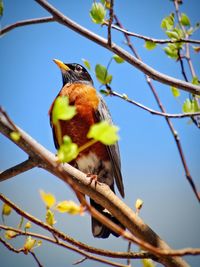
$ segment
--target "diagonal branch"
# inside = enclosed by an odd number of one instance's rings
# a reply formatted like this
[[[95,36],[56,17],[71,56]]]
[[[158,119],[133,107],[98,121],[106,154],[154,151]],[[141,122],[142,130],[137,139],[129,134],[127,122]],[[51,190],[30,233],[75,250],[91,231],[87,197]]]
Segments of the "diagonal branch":
[[[111,48],[108,44],[107,39],[106,39],[83,27],[77,23],[65,16],[59,11],[46,1],[44,0],[34,0],[39,4],[50,13],[51,13],[56,21],[66,26],[76,32],[80,34],[94,42],[106,48],[114,53],[118,55],[132,65],[153,79],[168,85],[176,87],[194,94],[200,95],[200,86],[194,85],[178,79],[169,76],[159,72],[149,66],[140,60],[136,58],[129,53],[114,43],[113,42]]]
[[[19,21],[10,25],[9,25],[4,28],[0,30],[0,36],[1,36],[10,31],[16,28],[29,25],[45,23],[50,22],[54,22],[55,20],[52,16],[51,17],[47,17],[41,18],[30,19]]]

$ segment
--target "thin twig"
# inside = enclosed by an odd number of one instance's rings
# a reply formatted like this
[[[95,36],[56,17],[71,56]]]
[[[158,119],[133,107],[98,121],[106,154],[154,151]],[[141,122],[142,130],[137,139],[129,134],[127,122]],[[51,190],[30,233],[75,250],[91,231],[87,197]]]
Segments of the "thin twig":
[[[188,167],[182,147],[180,140],[180,138],[171,121],[169,117],[165,117],[167,123],[173,136],[178,149],[178,150],[181,160],[185,173],[185,175],[188,181],[191,186],[194,193],[199,202],[200,202],[200,193],[199,193],[193,180]],[[149,86],[158,105],[162,113],[166,113],[165,109],[157,93],[149,76],[147,75],[145,75],[147,83]],[[135,56],[141,60],[141,58],[139,55],[131,42],[130,37],[124,33],[125,37],[127,41],[127,44],[131,50],[135,55]],[[120,27],[120,28],[124,28],[123,27],[121,23],[116,15],[114,15],[116,22]]]
[[[55,21],[53,17],[51,16],[52,17],[48,17],[40,18],[30,19],[19,21],[10,25],[9,25],[4,28],[0,30],[0,36],[16,28],[29,25],[35,24],[39,24],[44,23],[53,22]]]
[[[43,266],[40,262],[38,258],[34,252],[33,251],[29,251],[30,255],[31,254],[38,265],[39,267],[43,267]]]
[[[38,164],[37,162],[30,158],[25,161],[4,171],[0,173],[0,182],[4,181],[13,177],[29,170],[37,166]]]
[[[3,226],[5,225],[0,225],[0,228],[6,230],[11,230],[15,231],[21,235],[30,236],[41,239],[46,241],[57,245],[61,247],[63,247],[69,250],[71,250],[78,253],[82,255],[88,259],[103,263],[104,263],[111,266],[122,267],[127,267],[127,265],[122,264],[108,260],[95,256],[94,256],[79,249],[69,245],[65,243],[60,241],[58,242],[54,239],[47,236],[41,235],[43,234],[38,234],[30,232],[27,232],[20,229],[16,229],[11,227]],[[3,240],[6,245],[4,244],[6,247],[10,245],[11,249],[8,247],[11,250],[15,252],[17,251],[17,253],[22,252],[25,250],[23,249],[17,250],[13,248],[12,247],[11,245],[7,243]],[[33,252],[29,251],[35,259],[40,267],[42,267],[37,258]],[[1,242],[1,238],[0,240]]]
[[[62,24],[75,31],[94,42],[104,47],[123,58],[125,60],[130,64],[140,70],[147,75],[156,80],[168,85],[176,87],[194,94],[200,95],[200,86],[194,85],[178,79],[172,77],[164,74],[157,71],[138,59],[133,56],[125,50],[118,46],[113,42],[111,47],[108,45],[107,38],[100,37],[100,36],[76,23],[64,15],[53,6],[44,0],[34,0],[39,4],[45,9],[52,14],[57,22]]]
[[[181,72],[186,82],[187,81],[188,83],[188,78],[187,78],[184,66],[182,57],[180,53],[180,50],[178,50],[178,60],[180,63],[181,68]]]
[[[109,11],[109,15],[108,30],[108,44],[111,48],[112,43],[111,32],[111,27],[113,20],[113,15],[114,11],[113,13],[114,0],[111,0],[110,3]]]
[[[147,111],[153,115],[164,116],[162,117],[173,118],[182,118],[191,117],[196,115],[200,115],[200,112],[191,113],[177,114],[171,114],[158,111],[152,109],[138,102],[131,99],[125,94],[121,94],[115,91],[113,91],[109,85],[106,85],[108,92],[106,92],[106,95],[110,95],[115,96],[128,102],[142,109]]]
[[[89,258],[85,257],[81,258],[83,259],[77,260],[77,261],[73,263],[73,265],[77,265],[87,260]]]
[[[114,29],[126,34],[126,35],[135,37],[143,40],[148,41],[159,44],[176,43],[184,42],[187,43],[200,44],[200,40],[196,40],[192,39],[181,38],[177,40],[167,39],[159,39],[153,38],[139,34],[129,31],[116,25],[112,24],[111,27]],[[103,24],[103,25],[109,25],[109,23],[105,21]]]
[[[8,249],[13,252],[18,253],[24,252],[24,249],[22,248],[18,249],[14,248],[11,244],[7,242],[3,239],[0,237],[0,243],[1,243]],[[1,226],[0,228],[2,229]]]

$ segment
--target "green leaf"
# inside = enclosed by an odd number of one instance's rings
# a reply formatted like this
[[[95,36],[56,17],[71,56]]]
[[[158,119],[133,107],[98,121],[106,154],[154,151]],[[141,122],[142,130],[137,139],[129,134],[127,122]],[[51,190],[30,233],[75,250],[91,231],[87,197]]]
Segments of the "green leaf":
[[[110,0],[101,0],[101,3],[108,9],[110,9]]]
[[[161,22],[161,28],[164,30],[171,30],[174,26],[174,13],[171,13],[170,15],[164,18]]]
[[[54,195],[50,193],[47,193],[42,190],[40,190],[40,195],[47,208],[50,208],[55,204],[56,200]]]
[[[143,267],[155,267],[156,266],[152,260],[150,259],[143,259],[141,260],[142,262]]]
[[[195,112],[199,112],[200,110],[200,108],[198,100],[195,98],[191,100],[190,99],[186,99],[182,107],[182,109],[184,113]]]
[[[178,57],[178,50],[176,44],[168,44],[168,46],[164,48],[165,53],[171,58],[176,60]]]
[[[6,230],[4,235],[6,239],[11,239],[17,236],[19,234],[16,232],[11,230],[7,230],[7,232]]]
[[[95,71],[96,77],[100,83],[105,84],[110,84],[112,80],[112,75],[108,74],[108,72],[105,66],[101,65],[102,64],[97,64],[95,68]]]
[[[56,222],[54,217],[54,213],[49,209],[47,209],[46,214],[46,223],[50,225],[51,226],[53,226]]]
[[[90,11],[90,16],[93,22],[97,24],[102,24],[104,21],[104,19],[106,15],[106,10],[104,6],[99,2],[100,3],[94,2],[92,5],[92,7]]]
[[[58,150],[58,158],[60,162],[69,162],[76,158],[78,155],[78,148],[77,144],[73,143],[70,137],[66,135],[63,138],[63,142]]]
[[[83,62],[85,66],[88,70],[91,70],[91,66],[89,61],[85,59],[82,59]]]
[[[2,209],[2,215],[5,216],[9,216],[11,214],[12,210],[12,209],[8,204],[4,203]]]
[[[25,224],[24,229],[27,230],[25,229],[30,229],[32,226],[30,221],[29,221]]]
[[[117,133],[119,129],[119,128],[114,125],[109,124],[107,121],[102,121],[100,122],[95,124],[91,126],[89,131],[87,135],[88,138],[92,138],[97,141],[99,141],[106,145],[113,145],[119,139],[119,135],[118,137]]]
[[[26,255],[29,251],[31,251],[32,250],[36,243],[36,240],[34,239],[30,236],[28,236],[26,240],[24,245],[24,249],[26,251],[24,251]]]
[[[58,211],[61,213],[65,213],[65,212],[70,214],[73,215],[81,214],[83,210],[82,206],[81,205],[77,205],[74,201],[68,200],[70,201],[65,200],[67,201],[63,201],[57,204],[56,209]]]
[[[20,139],[20,133],[16,131],[14,131],[10,133],[10,136],[13,141],[18,142]]]
[[[0,0],[0,16],[4,15],[3,14],[4,8],[3,2],[4,1]]]
[[[114,54],[112,58],[115,60],[116,63],[120,63],[119,64],[124,62],[124,59],[119,56],[116,54],[115,55]]]
[[[70,120],[76,114],[76,110],[75,106],[73,106],[69,105],[69,101],[67,96],[58,96],[55,101],[54,104],[52,112],[52,116],[53,124],[55,124],[59,121],[57,120]]]
[[[193,112],[191,100],[190,102],[190,99],[187,98],[183,104],[182,109],[183,112],[186,113]]]
[[[180,92],[178,88],[171,86],[171,88],[170,86],[172,93],[174,97],[179,97],[180,96]]]
[[[180,21],[183,26],[190,26],[190,20],[188,16],[184,13],[182,13],[181,16]]]
[[[168,31],[170,30],[166,31],[167,36],[171,39],[177,40],[178,38],[179,40],[179,34],[175,31]]]
[[[145,41],[145,43],[144,47],[149,50],[153,50],[156,46],[156,43],[151,41]]]
[[[192,84],[197,85],[199,85],[199,80],[197,76],[194,76],[192,80]]]

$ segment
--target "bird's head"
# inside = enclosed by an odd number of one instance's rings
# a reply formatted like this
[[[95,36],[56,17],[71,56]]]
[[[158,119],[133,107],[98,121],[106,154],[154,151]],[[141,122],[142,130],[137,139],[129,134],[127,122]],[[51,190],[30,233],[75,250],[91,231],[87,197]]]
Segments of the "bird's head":
[[[68,84],[75,83],[88,83],[93,84],[92,78],[85,68],[81,65],[76,63],[64,63],[61,61],[57,59],[55,59],[53,60],[60,69],[62,74],[63,84],[63,86],[68,83]]]

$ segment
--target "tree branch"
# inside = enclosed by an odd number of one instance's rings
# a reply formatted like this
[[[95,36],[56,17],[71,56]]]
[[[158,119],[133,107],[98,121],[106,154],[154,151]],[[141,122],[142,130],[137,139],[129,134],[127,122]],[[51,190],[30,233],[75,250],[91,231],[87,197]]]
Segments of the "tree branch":
[[[153,79],[168,85],[176,87],[194,94],[200,95],[200,86],[194,85],[178,79],[169,76],[159,72],[152,68],[133,56],[129,53],[120,47],[113,43],[111,47],[108,44],[107,39],[100,37],[100,36],[76,23],[64,15],[45,0],[34,0],[39,4],[50,13],[51,13],[56,21],[64,25],[94,42],[106,48],[114,53],[118,55],[132,65]]]
[[[79,249],[69,245],[59,240],[56,241],[55,239],[41,234],[38,234],[31,232],[24,231],[20,229],[16,229],[11,227],[3,226],[5,225],[0,225],[0,228],[6,230],[10,230],[15,232],[19,234],[20,235],[27,236],[31,236],[35,238],[41,239],[67,249],[75,252],[80,254],[84,256],[88,259],[103,263],[111,266],[122,267],[129,267],[126,265],[122,264],[108,260],[95,256],[94,256]],[[20,253],[18,252],[22,252],[25,250],[23,248],[18,250],[14,249],[11,245],[2,239],[0,239],[0,243],[1,241],[6,247],[15,252]],[[35,253],[30,251],[29,253],[31,253],[34,257],[36,261],[36,258],[38,263],[38,261],[37,257],[35,258]],[[42,265],[37,264],[40,266]]]
[[[177,40],[165,39],[159,39],[153,38],[136,33],[132,32],[129,31],[116,25],[112,24],[111,27],[112,28],[128,35],[128,36],[132,36],[146,41],[150,41],[159,44],[175,43],[179,43],[182,42],[187,43],[200,44],[200,40],[196,40],[192,39],[181,38]],[[102,24],[107,26],[110,24],[106,21]]]
[[[164,116],[162,117],[173,118],[182,118],[191,117],[196,115],[200,115],[200,112],[191,113],[175,114],[166,113],[157,111],[150,108],[138,102],[131,99],[125,94],[121,94],[115,91],[113,91],[109,85],[106,85],[106,87],[108,90],[106,91],[106,95],[108,95],[115,96],[128,102],[142,109],[147,111],[153,115]]]
[[[95,184],[88,182],[88,176],[68,164],[58,164],[55,156],[39,144],[32,138],[18,127],[16,126],[17,129],[20,134],[21,138],[16,144],[28,154],[29,156],[34,158],[40,162],[40,166],[58,177],[64,181],[69,183],[70,181],[76,185],[76,190],[89,196],[112,213],[134,236],[127,231],[121,232],[121,228],[113,223],[107,226],[123,236],[125,238],[140,245],[140,246],[158,256],[159,253],[159,262],[163,263],[164,265],[172,267],[179,266],[188,266],[181,258],[161,255],[163,253],[169,252],[169,246],[162,240],[158,236],[155,232],[151,229],[127,206],[111,191],[109,187],[104,184]],[[3,114],[0,114],[0,130],[7,138],[11,139],[10,134],[13,130]],[[92,215],[100,221],[105,223],[101,216],[92,210]],[[47,225],[46,225],[52,233],[56,234],[55,229]],[[41,220],[36,222],[41,226]],[[4,202],[5,200],[1,194],[1,198]],[[24,214],[21,215],[25,217]]]
[[[52,17],[48,17],[40,18],[30,19],[19,21],[10,25],[9,25],[4,28],[0,30],[0,36],[1,36],[10,31],[16,28],[29,25],[38,24],[44,23],[53,22],[56,20],[51,16]]]
[[[37,162],[30,158],[25,161],[19,164],[4,171],[0,173],[0,182],[4,181],[13,177],[29,170],[37,166],[38,164]]]
[[[113,20],[113,12],[114,0],[111,0],[110,2],[109,15],[110,19],[109,17],[108,28],[108,44],[111,48],[112,43],[111,34],[111,27]]]

